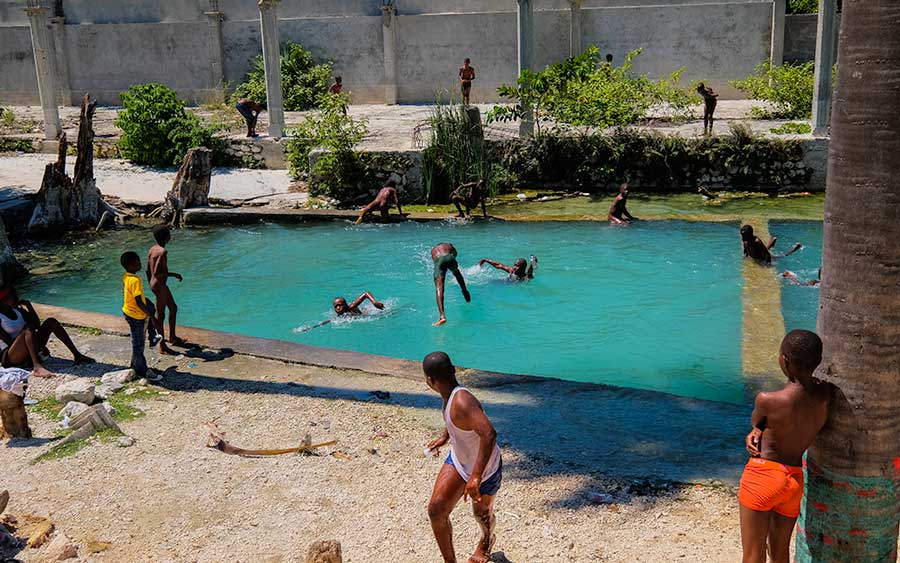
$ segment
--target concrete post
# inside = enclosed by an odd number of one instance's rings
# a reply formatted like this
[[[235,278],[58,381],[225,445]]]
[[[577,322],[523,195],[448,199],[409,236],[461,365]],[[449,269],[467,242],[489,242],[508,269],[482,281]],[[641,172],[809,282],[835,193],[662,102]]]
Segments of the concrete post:
[[[61,15],[50,18],[52,32],[53,54],[53,63],[55,82],[58,86],[58,104],[64,106],[72,105],[72,99],[69,76],[68,55],[66,49],[66,19],[64,15]]]
[[[210,101],[214,103],[224,103],[225,99],[224,68],[224,49],[223,28],[224,14],[219,8],[219,0],[209,0],[209,10],[204,14],[208,17],[209,29],[210,67]]]
[[[260,13],[262,42],[267,94],[267,109],[269,116],[269,135],[274,138],[282,138],[285,124],[284,117],[282,85],[280,63],[280,44],[277,19],[277,6],[280,0],[259,0],[258,5]]]
[[[835,26],[836,0],[819,0],[816,52],[814,87],[814,96],[812,112],[812,132],[814,136],[827,136],[829,127],[832,92],[832,69],[834,64],[836,27]]]
[[[534,64],[534,38],[533,15],[533,0],[517,0],[518,4],[517,12],[518,26],[517,40],[518,68],[520,73],[525,70],[533,70]],[[530,112],[530,108],[525,108],[526,114],[520,122],[519,134],[523,137],[532,135],[534,130],[533,117]]]
[[[581,10],[582,4],[582,0],[569,0],[570,8],[570,29],[569,56],[574,57],[582,52],[581,42],[582,32],[582,15]]]
[[[385,90],[385,103],[391,105],[397,104],[398,96],[397,64],[396,55],[396,29],[397,25],[396,8],[393,4],[384,4],[381,6],[382,16],[383,46],[384,74]]]
[[[770,53],[770,65],[774,67],[782,65],[784,60],[785,18],[786,8],[786,0],[773,0],[773,6],[771,32]]]
[[[57,139],[61,131],[57,102],[58,96],[54,79],[54,67],[52,61],[52,46],[48,29],[48,9],[41,4],[41,0],[29,0],[25,10],[29,18],[33,50],[35,62],[39,94],[43,113],[45,138],[51,140]]]

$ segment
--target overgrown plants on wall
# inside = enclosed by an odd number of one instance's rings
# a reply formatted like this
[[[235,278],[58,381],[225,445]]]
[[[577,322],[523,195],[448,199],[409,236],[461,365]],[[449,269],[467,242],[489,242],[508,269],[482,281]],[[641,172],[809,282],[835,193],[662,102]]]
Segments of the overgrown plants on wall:
[[[808,119],[811,115],[814,87],[814,61],[794,64],[788,63],[774,67],[767,61],[760,64],[753,74],[742,80],[733,81],[729,83],[747,94],[750,98],[769,102],[774,109],[754,107],[752,111],[756,117],[779,119]]]
[[[122,106],[115,124],[123,131],[119,143],[122,156],[135,163],[166,167],[180,165],[188,149],[203,146],[213,150],[213,162],[217,165],[224,163],[224,141],[213,136],[213,130],[202,125],[198,117],[186,111],[184,102],[178,98],[175,91],[163,85],[151,83],[133,86],[121,94]]]
[[[288,43],[283,46],[280,60],[284,109],[288,111],[300,111],[321,107],[323,98],[328,92],[332,74],[332,62],[317,63],[310,51],[295,43]],[[264,63],[261,55],[254,59],[251,71],[247,75],[244,82],[236,88],[231,100],[235,102],[243,98],[251,99],[266,107],[267,98]]]

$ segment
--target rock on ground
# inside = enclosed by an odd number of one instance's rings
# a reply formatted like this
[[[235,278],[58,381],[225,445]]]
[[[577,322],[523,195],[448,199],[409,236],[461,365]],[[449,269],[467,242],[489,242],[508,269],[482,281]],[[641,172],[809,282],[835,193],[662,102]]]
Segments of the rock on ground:
[[[56,389],[55,394],[56,400],[61,403],[68,403],[73,401],[88,404],[92,403],[95,397],[94,384],[85,379],[76,379],[59,385]]]
[[[81,402],[73,401],[69,401],[65,406],[59,413],[59,417],[63,418],[67,417],[72,418],[85,411],[89,408],[87,404]]]
[[[61,561],[77,557],[78,555],[78,546],[71,541],[68,537],[63,534],[57,534],[47,547],[42,561],[49,563],[56,561]]]
[[[100,399],[106,400],[116,392],[122,389],[125,386],[121,383],[115,382],[111,382],[109,383],[103,383],[95,387],[95,396]]]
[[[339,542],[335,540],[326,540],[322,541],[316,541],[309,546],[306,557],[306,563],[342,563],[342,559],[341,546]]]
[[[102,384],[116,384],[123,385],[128,382],[133,381],[136,377],[136,372],[131,369],[125,369],[106,373],[102,376],[101,380]]]

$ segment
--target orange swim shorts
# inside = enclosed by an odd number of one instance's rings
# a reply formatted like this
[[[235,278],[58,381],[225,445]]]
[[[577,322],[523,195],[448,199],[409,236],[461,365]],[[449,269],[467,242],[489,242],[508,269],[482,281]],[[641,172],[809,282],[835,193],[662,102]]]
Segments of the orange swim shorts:
[[[789,466],[776,462],[759,458],[751,458],[747,464],[740,481],[739,496],[739,502],[748,508],[758,511],[771,511],[789,518],[795,518],[799,515],[804,486],[804,480],[802,467]]]

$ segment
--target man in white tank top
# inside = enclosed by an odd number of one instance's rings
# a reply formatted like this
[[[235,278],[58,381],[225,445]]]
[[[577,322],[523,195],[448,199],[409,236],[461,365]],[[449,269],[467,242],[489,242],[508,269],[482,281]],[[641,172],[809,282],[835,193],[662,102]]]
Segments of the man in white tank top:
[[[428,386],[443,397],[443,416],[446,428],[442,436],[428,444],[428,451],[435,452],[449,441],[451,445],[451,451],[436,480],[428,511],[433,531],[445,563],[456,563],[450,515],[459,500],[472,497],[473,514],[483,532],[469,563],[488,563],[494,542],[495,517],[493,513],[493,502],[502,482],[502,463],[501,454],[496,442],[496,432],[478,400],[466,389],[460,386],[456,379],[455,368],[445,352],[433,352],[424,359],[423,368]]]

